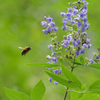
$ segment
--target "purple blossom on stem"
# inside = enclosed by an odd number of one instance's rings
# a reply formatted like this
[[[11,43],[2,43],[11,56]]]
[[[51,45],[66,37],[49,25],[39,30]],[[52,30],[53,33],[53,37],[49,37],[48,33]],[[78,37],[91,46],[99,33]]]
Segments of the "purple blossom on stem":
[[[77,27],[80,28],[81,28],[82,24],[79,20],[77,23]]]
[[[81,55],[85,53],[85,49],[81,49],[83,50],[79,50],[81,51],[79,52]]]
[[[75,51],[76,58],[79,54],[79,51]]]
[[[47,22],[46,21],[42,21],[41,23],[43,27],[46,27],[47,26]]]
[[[52,22],[52,18],[50,17],[47,18],[47,19],[49,23]]]
[[[48,45],[48,48],[52,51],[53,51],[52,47],[54,46],[50,45],[52,44]]]
[[[49,79],[52,84],[52,78],[49,78]]]
[[[52,54],[53,58],[54,56],[56,53],[57,52],[53,52]]]
[[[63,42],[62,46],[64,47],[68,47],[69,45],[69,41],[67,40],[63,40]]]
[[[62,17],[65,17],[66,13],[62,12],[61,13]]]
[[[58,74],[59,70],[60,69],[56,69],[55,71],[54,69],[54,74]]]
[[[55,63],[57,62],[57,57],[52,57],[51,60],[54,64]]]
[[[74,39],[72,42],[75,48],[77,45],[77,43]]]
[[[92,63],[94,62],[92,58],[89,63],[90,64],[94,64]]]
[[[56,81],[54,81],[54,84],[57,85],[59,83]]]

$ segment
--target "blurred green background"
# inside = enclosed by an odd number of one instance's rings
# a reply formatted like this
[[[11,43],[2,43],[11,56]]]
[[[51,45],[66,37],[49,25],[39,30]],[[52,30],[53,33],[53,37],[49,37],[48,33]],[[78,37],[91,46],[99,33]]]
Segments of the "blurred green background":
[[[45,63],[48,61],[45,59],[46,55],[50,54],[50,50],[46,46],[51,43],[49,35],[45,35],[42,31],[41,21],[43,20],[44,16],[48,16],[49,15],[52,17],[56,24],[59,28],[59,30],[57,34],[59,38],[58,41],[61,41],[63,38],[63,33],[65,33],[61,30],[62,22],[62,18],[60,14],[60,12],[66,12],[66,8],[69,6],[67,2],[72,2],[76,0],[0,0],[0,100],[9,100],[6,96],[4,91],[4,87],[5,87],[23,92],[29,95],[33,87],[37,84],[40,79],[43,79],[43,81],[46,87],[46,92],[42,100],[60,100],[64,97],[65,89],[61,84],[57,85],[51,84],[48,80],[49,76],[43,72],[44,68],[33,67],[26,64],[37,62]],[[86,56],[90,58],[93,56],[91,52],[96,52],[98,47],[100,47],[100,0],[88,0],[89,3],[88,8],[88,20],[90,24],[90,29],[86,32],[88,33],[88,37],[91,39],[92,47],[88,50],[84,56]],[[94,70],[95,69],[83,68],[85,69],[76,68],[73,73],[81,80],[82,84],[87,84],[88,87],[91,83],[100,78],[100,71]],[[21,49],[17,48],[20,46],[23,47],[27,46],[31,46],[32,50],[27,54],[25,56],[21,56]]]

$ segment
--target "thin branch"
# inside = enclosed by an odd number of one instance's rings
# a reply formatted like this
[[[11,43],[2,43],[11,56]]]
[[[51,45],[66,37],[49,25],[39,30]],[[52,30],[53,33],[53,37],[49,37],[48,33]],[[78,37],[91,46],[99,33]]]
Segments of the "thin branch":
[[[75,59],[76,56],[74,56],[73,64],[72,64],[71,68],[71,72],[73,72]],[[62,100],[66,100],[66,99],[68,92],[68,88],[67,86],[66,91],[64,97],[64,99]],[[69,81],[68,80],[68,82],[69,82]]]

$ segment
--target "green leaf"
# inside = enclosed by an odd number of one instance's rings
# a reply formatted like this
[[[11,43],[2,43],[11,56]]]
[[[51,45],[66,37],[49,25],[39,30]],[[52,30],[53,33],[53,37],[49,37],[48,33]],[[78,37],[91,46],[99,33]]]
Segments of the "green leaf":
[[[88,90],[90,91],[93,90],[99,90],[100,92],[100,80],[95,81],[91,86],[90,86]]]
[[[26,64],[29,65],[37,67],[50,67],[48,68],[53,67],[58,67],[60,65],[55,64],[51,64],[39,63],[34,63],[30,64]]]
[[[99,69],[100,71],[100,64],[91,64],[86,67],[91,67],[97,69]]]
[[[76,88],[76,86],[72,83],[68,83],[67,80],[64,79],[59,76],[47,71],[45,71],[46,73],[56,81],[63,85],[67,87]]]
[[[41,100],[44,94],[46,89],[41,79],[33,89],[31,93],[31,100]]]
[[[91,93],[87,93],[89,94],[85,94],[78,100],[100,100],[100,96],[97,94]]]
[[[82,65],[79,61],[75,59],[75,60],[74,64],[81,65]]]
[[[74,64],[81,65],[82,65],[79,61],[75,59],[75,60]],[[66,59],[69,60],[71,62],[70,65],[71,65],[72,62],[73,64],[73,59]]]
[[[30,100],[30,97],[27,95],[23,93],[16,91],[6,88],[4,88],[6,94],[9,99],[14,100]]]
[[[79,100],[79,93],[75,92],[71,92],[71,100]]]
[[[64,74],[69,80],[70,81],[74,82],[74,83],[76,86],[77,87],[80,89],[81,89],[82,85],[81,83],[73,73],[72,73],[66,68],[62,65],[62,71]]]
[[[81,63],[84,67],[85,62],[83,57],[81,55],[80,60]]]

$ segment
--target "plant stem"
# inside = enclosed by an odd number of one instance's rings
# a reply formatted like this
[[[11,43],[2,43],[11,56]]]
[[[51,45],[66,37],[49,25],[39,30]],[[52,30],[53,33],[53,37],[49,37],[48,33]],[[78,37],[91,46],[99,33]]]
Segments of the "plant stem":
[[[67,88],[64,96],[64,100],[65,100],[68,92],[68,86]]]
[[[64,99],[62,100],[66,100],[66,99],[68,92],[68,88],[67,86],[66,91],[64,97]],[[73,72],[75,59],[75,55],[74,58],[73,63],[71,68],[71,72]],[[69,81],[68,80],[68,82],[69,82]]]

